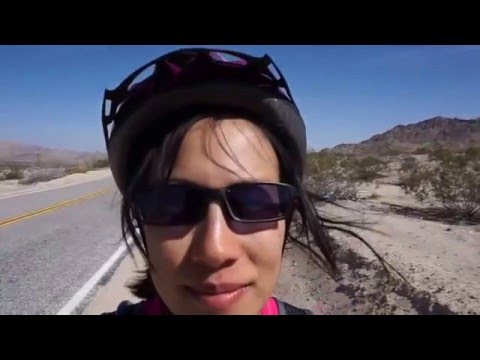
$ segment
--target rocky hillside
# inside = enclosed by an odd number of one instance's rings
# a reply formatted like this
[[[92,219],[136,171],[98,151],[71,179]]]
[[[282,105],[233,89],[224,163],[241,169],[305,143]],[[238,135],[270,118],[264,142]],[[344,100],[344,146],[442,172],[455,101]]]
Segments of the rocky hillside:
[[[418,123],[406,125],[399,125],[384,133],[376,135],[367,140],[357,144],[341,144],[329,150],[333,152],[346,154],[355,153],[355,154],[394,155],[397,153],[407,153],[414,152],[437,145],[441,145],[449,148],[460,149],[470,146],[480,146],[480,118],[466,120],[466,119],[440,117],[436,117]]]

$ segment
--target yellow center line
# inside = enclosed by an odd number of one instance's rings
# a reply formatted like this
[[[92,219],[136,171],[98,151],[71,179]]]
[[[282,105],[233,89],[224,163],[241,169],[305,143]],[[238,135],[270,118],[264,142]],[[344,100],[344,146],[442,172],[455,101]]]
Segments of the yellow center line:
[[[0,220],[0,227],[6,226],[30,218],[47,213],[69,206],[91,199],[106,193],[111,190],[111,188],[107,188],[93,193],[91,193],[78,198],[66,201],[60,202],[50,206],[20,215],[15,216]]]

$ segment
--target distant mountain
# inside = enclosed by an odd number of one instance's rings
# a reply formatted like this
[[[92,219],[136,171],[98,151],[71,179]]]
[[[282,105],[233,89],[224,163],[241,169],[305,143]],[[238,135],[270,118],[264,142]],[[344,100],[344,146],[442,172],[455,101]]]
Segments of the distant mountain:
[[[357,144],[342,144],[328,150],[337,153],[350,154],[352,153],[384,155],[393,154],[396,152],[413,152],[420,148],[429,147],[436,145],[440,145],[454,149],[461,149],[471,146],[480,146],[480,118],[466,120],[465,119],[440,117],[436,117],[413,124],[405,125],[399,125],[381,134],[375,135],[369,139]]]
[[[76,165],[80,162],[85,161],[91,161],[106,158],[106,154],[101,152],[83,152],[65,149],[54,149],[36,145],[32,145],[9,141],[0,141],[0,163],[10,162],[15,163],[47,164],[70,165]]]

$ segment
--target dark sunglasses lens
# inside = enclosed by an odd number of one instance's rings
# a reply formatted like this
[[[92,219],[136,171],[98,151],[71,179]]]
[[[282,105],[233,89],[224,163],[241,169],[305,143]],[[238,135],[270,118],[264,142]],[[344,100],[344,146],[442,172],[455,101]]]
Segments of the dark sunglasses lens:
[[[291,207],[293,198],[290,187],[274,184],[239,184],[231,187],[227,192],[227,200],[233,213],[238,219],[246,221],[265,221],[277,219],[286,216]]]
[[[173,184],[158,187],[154,190],[143,193],[137,199],[136,204],[140,211],[145,224],[168,225],[187,225],[196,222],[198,215],[201,214],[202,206],[201,196],[197,190],[186,185],[178,184]]]

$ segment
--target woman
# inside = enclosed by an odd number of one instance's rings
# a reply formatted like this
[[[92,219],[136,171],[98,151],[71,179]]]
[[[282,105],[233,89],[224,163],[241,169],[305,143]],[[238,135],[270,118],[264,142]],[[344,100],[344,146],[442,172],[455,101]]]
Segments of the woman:
[[[103,112],[103,124],[111,169],[123,199],[121,215],[124,239],[131,237],[148,264],[145,273],[132,287],[132,292],[144,301],[136,304],[123,302],[113,314],[311,314],[309,310],[300,309],[272,297],[278,277],[286,242],[310,235],[319,251],[308,245],[330,274],[335,275],[337,271],[331,239],[303,185],[306,153],[306,133],[303,120],[292,98],[286,81],[268,55],[259,58],[236,52],[207,49],[180,49],[156,59],[134,72],[112,91],[106,89]],[[150,66],[154,68],[153,74],[133,86],[134,79]]]

